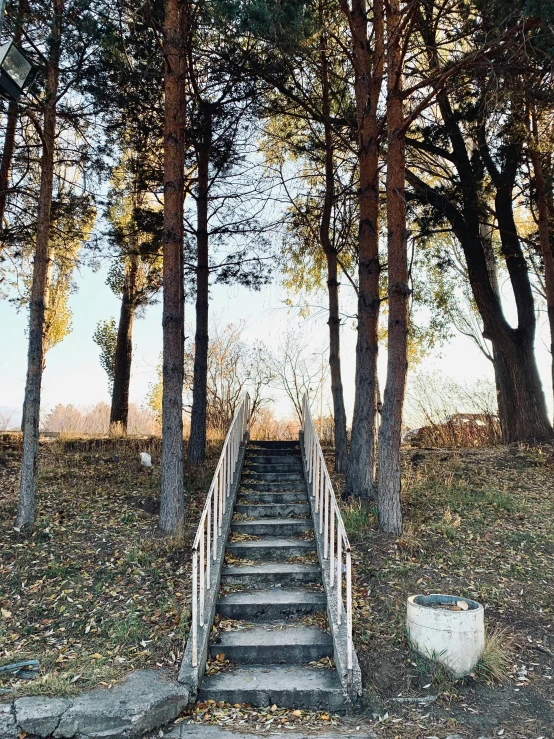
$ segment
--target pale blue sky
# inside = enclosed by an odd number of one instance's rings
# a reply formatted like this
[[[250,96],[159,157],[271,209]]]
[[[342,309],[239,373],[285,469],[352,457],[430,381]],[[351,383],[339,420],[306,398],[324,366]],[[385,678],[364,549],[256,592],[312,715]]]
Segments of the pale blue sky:
[[[69,300],[73,311],[73,331],[64,341],[49,352],[43,382],[43,410],[49,409],[58,403],[90,406],[100,401],[109,402],[106,376],[99,363],[99,350],[91,338],[98,320],[119,316],[119,302],[105,284],[105,269],[95,273],[90,269],[84,268],[74,276],[78,290]],[[265,286],[259,294],[240,287],[212,286],[211,311],[223,322],[245,321],[246,327],[243,335],[246,340],[261,340],[274,347],[285,332],[288,320],[299,326],[299,319],[291,316],[283,302],[285,294],[278,284]],[[25,332],[27,317],[25,310],[19,313],[6,301],[1,301],[0,309],[0,406],[20,407],[23,400],[27,343]],[[148,308],[145,317],[135,323],[133,364],[130,395],[132,402],[143,405],[150,385],[156,378],[156,369],[161,350],[161,303]],[[483,376],[492,377],[491,368],[469,339],[459,336],[436,353],[425,360],[424,370],[438,370],[449,376],[471,379]],[[353,389],[355,332],[350,321],[342,331],[342,354],[346,405],[350,415],[353,403]],[[326,315],[314,315],[305,322],[303,330],[310,339],[314,350],[324,349],[327,343]],[[549,359],[543,341],[539,339],[537,352],[544,381],[549,380]],[[355,310],[346,285],[342,290],[345,309],[351,313]],[[277,397],[278,415],[288,415],[289,409],[284,400]],[[193,327],[194,307],[187,303],[186,310],[190,334]],[[382,352],[380,364],[383,384],[386,355]],[[326,298],[323,294],[320,300],[313,299],[313,304],[324,304]],[[541,335],[546,329],[541,324]]]

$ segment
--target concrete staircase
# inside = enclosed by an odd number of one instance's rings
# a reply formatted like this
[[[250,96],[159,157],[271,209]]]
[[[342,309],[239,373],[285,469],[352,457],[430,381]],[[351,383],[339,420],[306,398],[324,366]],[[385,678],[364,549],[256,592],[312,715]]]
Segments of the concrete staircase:
[[[218,629],[209,647],[211,659],[222,654],[231,664],[231,670],[204,677],[197,699],[250,704],[254,706],[278,705],[299,708],[319,708],[336,712],[345,706],[345,695],[334,667],[322,666],[321,659],[333,657],[333,643],[330,633],[320,626],[327,627],[326,600],[316,550],[306,484],[303,475],[300,448],[298,442],[251,442],[247,448],[240,486],[235,506],[230,539],[227,544],[216,611],[228,630]]]

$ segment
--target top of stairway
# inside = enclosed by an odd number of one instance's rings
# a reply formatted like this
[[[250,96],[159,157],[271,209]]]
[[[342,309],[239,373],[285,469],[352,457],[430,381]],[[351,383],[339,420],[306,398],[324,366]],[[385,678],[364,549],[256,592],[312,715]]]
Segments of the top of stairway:
[[[248,447],[250,449],[258,447],[272,450],[278,448],[291,449],[295,449],[299,450],[300,446],[298,441],[284,441],[279,440],[275,441],[258,441],[254,440],[249,442]]]

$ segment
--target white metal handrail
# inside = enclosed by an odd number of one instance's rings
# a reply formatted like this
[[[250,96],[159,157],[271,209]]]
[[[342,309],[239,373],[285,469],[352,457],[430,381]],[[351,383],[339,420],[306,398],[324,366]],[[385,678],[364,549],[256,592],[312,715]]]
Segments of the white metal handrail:
[[[192,549],[192,667],[198,667],[198,627],[205,627],[205,615],[204,611],[206,591],[211,588],[211,562],[217,559],[218,545],[222,536],[222,522],[233,481],[233,477],[239,456],[241,443],[244,441],[250,425],[251,405],[250,397],[247,392],[242,398],[236,411],[225,440],[223,447],[208,493]]]
[[[323,536],[323,566],[327,572],[328,580],[332,590],[332,596],[336,597],[336,627],[346,628],[348,682],[352,681],[353,657],[352,622],[352,586],[351,549],[318,437],[306,393],[302,402],[302,428],[304,440],[304,451],[308,482],[312,484],[312,492],[315,513],[319,515],[319,534]],[[346,601],[346,609],[343,602],[343,578]],[[343,566],[343,554],[345,562]]]

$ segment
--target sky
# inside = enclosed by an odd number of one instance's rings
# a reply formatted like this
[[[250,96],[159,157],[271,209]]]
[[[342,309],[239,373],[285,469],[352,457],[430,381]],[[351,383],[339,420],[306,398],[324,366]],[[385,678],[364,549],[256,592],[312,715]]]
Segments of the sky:
[[[43,380],[42,408],[44,413],[59,403],[80,406],[92,406],[101,401],[109,403],[107,377],[99,362],[99,349],[91,338],[98,321],[119,315],[119,302],[105,283],[106,266],[96,272],[84,266],[75,276],[77,290],[70,300],[73,316],[72,333],[48,353]],[[243,339],[249,342],[260,339],[271,348],[277,347],[290,324],[305,337],[313,352],[324,352],[328,344],[325,312],[314,310],[307,319],[300,318],[285,305],[286,293],[277,282],[262,288],[261,292],[254,292],[242,287],[212,286],[210,310],[220,323],[244,321]],[[14,306],[6,301],[0,301],[0,409],[13,408],[16,419],[23,401],[27,353],[26,311],[17,312]],[[145,317],[135,322],[134,351],[130,392],[130,401],[140,405],[145,404],[150,385],[155,381],[162,345],[161,302],[147,308]],[[435,373],[469,383],[483,377],[493,380],[492,367],[468,338],[458,335],[442,348],[427,355],[415,372]],[[347,414],[351,415],[354,399],[355,331],[351,319],[342,328],[342,364]],[[549,356],[546,348],[547,328],[541,320],[537,348],[537,356],[547,395],[550,401],[549,379],[550,373]],[[284,397],[274,390],[276,416],[288,417],[292,411]],[[351,289],[345,285],[341,289],[341,299],[346,313],[352,314],[355,310]],[[187,336],[192,337],[194,325],[194,305],[186,304]],[[382,388],[386,380],[386,352],[381,352],[379,368]],[[325,305],[325,295],[310,299],[314,305]]]

